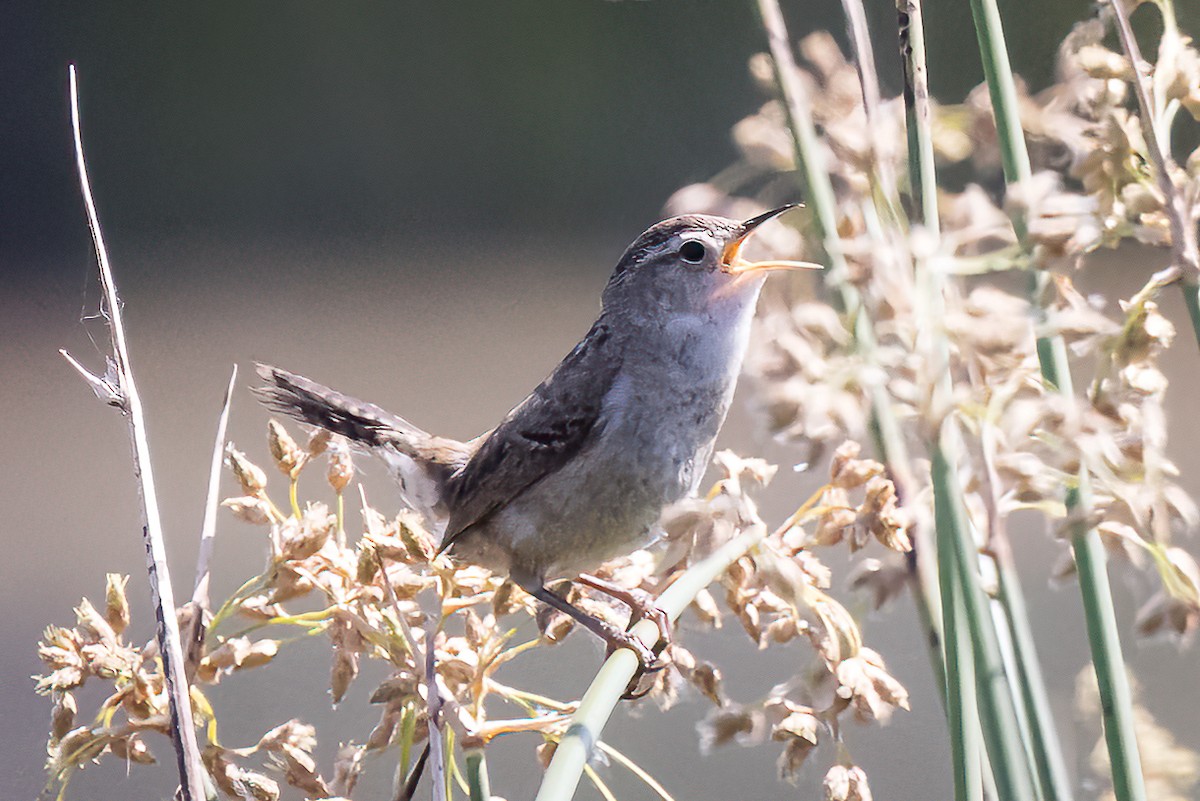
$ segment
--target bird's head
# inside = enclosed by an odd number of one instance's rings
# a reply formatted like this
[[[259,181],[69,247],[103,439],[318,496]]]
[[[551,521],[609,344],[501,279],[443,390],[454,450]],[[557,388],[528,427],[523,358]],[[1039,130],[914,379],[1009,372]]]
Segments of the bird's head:
[[[751,234],[763,224],[797,206],[789,204],[741,222],[723,217],[704,215],[686,215],[670,218],[651,227],[631,244],[619,262],[604,292],[605,311],[632,310],[651,314],[667,312],[701,313],[723,302],[753,302],[768,272],[788,269],[820,269],[821,265],[805,262],[774,260],[755,262],[742,257],[741,249]]]

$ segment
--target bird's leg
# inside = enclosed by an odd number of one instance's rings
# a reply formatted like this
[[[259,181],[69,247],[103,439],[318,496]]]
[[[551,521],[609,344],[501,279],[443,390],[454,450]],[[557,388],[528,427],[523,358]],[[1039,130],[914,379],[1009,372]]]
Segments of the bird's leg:
[[[536,586],[528,590],[533,597],[568,615],[614,648],[628,648],[636,654],[640,663],[639,677],[643,673],[661,670],[665,665],[659,661],[657,654],[652,650],[638,637],[608,622],[585,612],[543,586]]]
[[[652,651],[658,658],[664,649],[673,642],[673,631],[667,614],[657,606],[655,598],[647,592],[639,588],[626,588],[590,574],[580,574],[577,579],[579,583],[610,596],[630,607],[632,615],[627,629],[632,629],[641,619],[648,618],[656,624],[659,630],[659,636]],[[644,689],[640,689],[645,671],[641,671],[631,681],[621,697],[626,700],[636,700],[648,694],[653,688],[653,682]],[[663,663],[659,662],[658,668],[664,667]]]
[[[653,650],[659,655],[665,647],[673,642],[673,630],[667,614],[657,606],[655,598],[648,592],[639,588],[626,588],[587,573],[578,575],[577,581],[582,584],[605,594],[626,604],[631,609],[630,629],[640,620],[644,618],[652,620],[659,628],[660,638]]]

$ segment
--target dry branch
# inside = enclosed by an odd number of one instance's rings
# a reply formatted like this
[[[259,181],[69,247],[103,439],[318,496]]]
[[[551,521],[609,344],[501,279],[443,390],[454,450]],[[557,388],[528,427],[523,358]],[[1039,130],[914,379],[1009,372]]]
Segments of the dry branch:
[[[73,64],[70,68],[70,98],[75,151],[80,184],[96,255],[113,350],[103,377],[91,373],[67,353],[62,353],[102,400],[121,409],[129,424],[134,476],[138,485],[142,511],[142,527],[152,599],[157,621],[157,637],[170,701],[171,725],[184,801],[199,801],[206,797],[201,760],[196,739],[173,593],[171,585],[141,403],[134,381],[127,347],[120,300],[114,283],[88,178],[81,136],[76,72]]]

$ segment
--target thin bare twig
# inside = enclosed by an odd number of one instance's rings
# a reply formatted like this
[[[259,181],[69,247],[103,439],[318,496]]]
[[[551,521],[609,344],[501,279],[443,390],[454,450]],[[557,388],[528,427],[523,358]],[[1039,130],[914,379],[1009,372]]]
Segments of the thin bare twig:
[[[889,204],[898,209],[897,180],[892,157],[892,147],[884,135],[881,110],[882,100],[872,45],[863,0],[842,0],[848,31],[854,54],[854,64],[857,70],[862,93],[868,140],[872,153],[871,160],[881,193]]]
[[[74,368],[82,373],[99,398],[121,409],[129,423],[134,474],[142,504],[142,527],[152,599],[157,621],[157,638],[165,675],[183,801],[200,801],[206,797],[202,765],[195,732],[174,600],[169,573],[141,403],[132,375],[119,297],[114,283],[90,186],[82,144],[76,72],[73,64],[69,70],[71,115],[78,175],[97,260],[113,349],[104,378],[91,374],[76,360],[64,353]]]
[[[426,686],[427,715],[429,728],[426,748],[418,767],[413,769],[398,798],[410,798],[427,760],[432,762],[430,773],[434,801],[446,801],[446,763],[442,733],[441,713],[444,703],[440,691],[436,669],[436,635],[439,624],[438,615],[430,614],[427,618],[424,647],[419,645],[400,607],[388,577],[382,557],[376,554],[384,588],[397,619],[402,634],[411,653],[420,678]],[[372,518],[369,513],[364,489],[360,483],[359,489],[364,518],[369,532],[373,532]]]
[[[436,670],[436,636],[440,623],[437,615],[430,614],[427,619],[425,630],[425,652],[424,657],[427,694],[428,739],[430,760],[432,764],[430,771],[433,801],[446,801],[446,760],[442,730],[441,714],[443,703],[438,686]]]
[[[207,612],[210,606],[209,590],[210,572],[210,565],[215,543],[216,518],[220,500],[219,495],[220,476],[225,446],[227,426],[233,392],[239,368],[234,364],[224,397],[218,424],[211,463],[204,516],[197,562],[195,585],[191,600]]]

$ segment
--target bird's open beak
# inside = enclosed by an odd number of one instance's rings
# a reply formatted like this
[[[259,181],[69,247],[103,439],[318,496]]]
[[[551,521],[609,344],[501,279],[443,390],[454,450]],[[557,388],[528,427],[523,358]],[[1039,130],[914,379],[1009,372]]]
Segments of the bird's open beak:
[[[741,248],[752,232],[760,226],[785,212],[797,207],[800,204],[787,204],[752,218],[742,223],[737,237],[726,245],[722,257],[722,269],[732,275],[741,275],[766,271],[789,269],[823,269],[822,265],[808,262],[777,260],[754,262],[746,261],[740,254]]]

